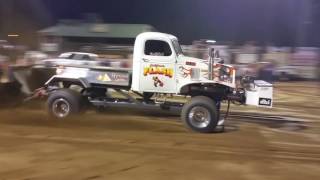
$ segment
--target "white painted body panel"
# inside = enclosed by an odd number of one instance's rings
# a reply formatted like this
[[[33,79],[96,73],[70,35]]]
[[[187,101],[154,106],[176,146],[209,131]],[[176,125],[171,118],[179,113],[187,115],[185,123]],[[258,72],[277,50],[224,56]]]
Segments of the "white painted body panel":
[[[231,79],[223,81],[216,75],[219,74],[219,70],[221,67],[228,68],[233,71],[234,71],[232,66],[223,64],[215,64],[213,70],[213,79],[211,80],[208,79],[208,68],[209,70],[208,60],[204,60],[195,58],[187,57],[182,55],[178,57],[176,72],[177,82],[177,93],[179,93],[181,88],[189,84],[203,83],[204,84],[213,84],[215,83],[224,85],[230,87],[235,88],[235,79],[234,72],[231,72],[234,74],[229,78]],[[196,64],[194,65],[187,65],[191,63]]]
[[[252,89],[248,90],[246,90],[246,104],[249,105],[257,106],[262,107],[266,107],[271,108],[273,103],[273,88],[272,84],[269,83],[261,80],[258,80],[254,81]]]
[[[130,71],[124,70],[126,69],[104,68],[99,67],[95,68],[94,68],[72,67],[67,67],[63,68],[58,68],[57,70],[57,74],[47,81],[46,84],[48,84],[54,79],[62,79],[77,80],[81,80],[79,81],[85,80],[86,83],[92,84],[107,85],[126,87],[126,88],[130,86]]]
[[[222,84],[229,87],[235,88],[235,73],[233,67],[228,65],[223,65],[217,64],[214,70],[214,74],[218,73],[221,66],[230,70],[231,77],[229,80],[223,81],[217,76],[213,76],[212,80],[208,80],[208,60],[199,59],[176,54],[173,45],[172,40],[177,40],[176,37],[168,34],[153,32],[146,32],[148,33],[143,33],[137,36],[134,47],[132,85],[131,89],[134,91],[143,92],[147,92],[168,93],[179,94],[182,87],[189,84],[203,83],[204,84]],[[150,56],[144,54],[145,42],[148,40],[159,40],[167,42],[172,50],[172,54],[169,56]],[[172,75],[165,75],[160,73],[164,71],[170,71]],[[147,73],[144,71],[148,71],[148,68],[151,68],[152,73]],[[161,82],[161,83],[155,85],[155,80]]]
[[[173,49],[172,45],[170,41],[171,39],[175,39],[177,38],[169,34],[154,32],[141,33],[141,34],[137,36],[134,46],[133,60],[132,83],[131,89],[134,91],[143,92],[159,92],[172,93],[176,93],[176,89],[174,81],[175,79],[173,76],[172,78],[164,77],[162,80],[164,84],[168,84],[168,86],[162,86],[152,87],[153,82],[153,78],[156,75],[144,76],[144,68],[146,68],[153,64],[157,64],[161,66],[167,66],[164,68],[173,68],[176,60],[176,53],[172,52],[171,56],[150,56],[144,54],[145,42],[148,40],[160,40],[169,43],[171,49]],[[143,59],[145,59],[149,62],[144,62]]]

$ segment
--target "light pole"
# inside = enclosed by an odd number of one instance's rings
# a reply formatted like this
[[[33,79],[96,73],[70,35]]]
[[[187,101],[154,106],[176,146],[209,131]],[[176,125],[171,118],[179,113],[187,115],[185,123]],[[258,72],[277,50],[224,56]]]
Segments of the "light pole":
[[[308,34],[313,22],[312,21],[312,4],[311,0],[302,0],[300,6],[300,18],[298,22],[297,42],[297,45],[300,46],[307,46],[309,45]]]

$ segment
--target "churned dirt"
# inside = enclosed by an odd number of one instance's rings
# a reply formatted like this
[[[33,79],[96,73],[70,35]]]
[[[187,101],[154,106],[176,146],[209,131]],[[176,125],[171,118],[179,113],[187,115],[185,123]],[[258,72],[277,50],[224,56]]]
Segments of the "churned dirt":
[[[275,101],[273,109],[267,109],[231,106],[231,115],[227,122],[226,131],[222,133],[204,134],[193,133],[186,129],[180,121],[178,112],[169,113],[160,111],[146,112],[139,110],[121,108],[116,109],[112,108],[103,113],[97,113],[91,110],[84,114],[65,121],[56,121],[48,119],[44,104],[38,102],[13,108],[0,108],[0,179],[108,179],[209,179],[247,179],[251,180],[264,179],[288,179],[292,180],[309,179],[320,179],[320,92],[318,84],[310,82],[300,82],[298,83],[279,83],[275,85]],[[254,114],[255,118],[249,117]]]

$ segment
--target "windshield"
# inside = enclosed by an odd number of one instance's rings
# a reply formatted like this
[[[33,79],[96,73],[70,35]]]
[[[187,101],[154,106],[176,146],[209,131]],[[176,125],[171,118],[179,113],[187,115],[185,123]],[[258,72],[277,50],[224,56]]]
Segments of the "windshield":
[[[173,41],[172,39],[172,43],[175,51],[177,55],[183,54],[183,52],[179,43],[178,40],[174,39]]]

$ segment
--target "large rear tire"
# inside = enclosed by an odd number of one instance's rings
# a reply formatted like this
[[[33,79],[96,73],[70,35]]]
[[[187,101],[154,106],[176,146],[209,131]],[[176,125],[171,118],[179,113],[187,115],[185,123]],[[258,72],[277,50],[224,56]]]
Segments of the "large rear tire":
[[[196,132],[203,133],[211,133],[215,130],[218,123],[218,114],[216,106],[214,101],[208,97],[204,96],[197,96],[192,98],[189,102],[184,105],[181,114],[181,118],[185,125],[192,130]]]
[[[82,109],[83,104],[82,99],[82,97],[80,93],[70,89],[61,89],[51,93],[47,101],[48,112],[50,116],[51,117],[55,119],[64,119],[68,118],[73,115],[78,114]]]

